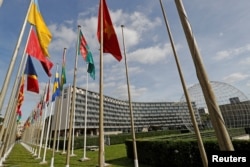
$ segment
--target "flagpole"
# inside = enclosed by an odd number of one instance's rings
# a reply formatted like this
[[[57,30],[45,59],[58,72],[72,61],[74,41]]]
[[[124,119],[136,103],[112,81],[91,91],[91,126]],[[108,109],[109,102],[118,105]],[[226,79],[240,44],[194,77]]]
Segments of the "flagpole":
[[[41,110],[42,110],[44,104],[45,110],[43,114],[43,115],[42,119],[43,117],[42,122],[42,130],[40,138],[40,144],[39,148],[38,157],[36,158],[40,159],[42,157],[40,157],[42,145],[44,136],[45,122],[47,111],[47,105],[45,103],[46,99],[47,89],[48,89],[46,85],[45,90],[45,92],[43,100],[43,102]]]
[[[83,157],[79,160],[84,161],[88,160],[90,159],[86,157],[86,143],[87,127],[87,107],[88,91],[88,72],[85,74],[87,74],[86,79],[86,83],[85,98],[85,114],[84,118],[85,116],[84,125],[85,123],[84,128],[84,144],[83,153]],[[88,63],[87,66],[89,65]],[[88,70],[88,67],[87,68]]]
[[[72,134],[72,141],[71,145],[72,143],[71,150],[71,156],[70,154],[71,157],[76,156],[74,153],[74,144],[75,130],[75,110],[73,110],[73,118],[72,131],[73,129]]]
[[[56,100],[57,98],[55,98],[55,100],[57,103],[56,108],[54,108],[54,115],[53,117],[54,121],[52,122],[55,122],[55,126],[53,140],[52,152],[51,163],[50,167],[54,167],[54,162],[55,150],[56,140],[58,127],[58,123],[60,112],[60,108],[57,106],[61,106],[60,105],[62,99],[60,98],[59,97],[57,101]],[[58,71],[58,65],[57,63],[56,74]],[[55,81],[58,82],[60,81]],[[59,89],[58,87],[57,89]],[[55,91],[57,91],[56,89]],[[52,130],[51,131],[52,133]]]
[[[100,25],[101,23],[100,32],[101,37],[100,40],[100,71],[99,88],[99,95],[100,93],[99,103],[100,107],[99,105],[99,167],[104,167],[105,165],[105,159],[104,142],[104,132],[103,121],[104,123],[103,116],[103,0],[100,0],[100,5],[101,9],[100,16]]]
[[[75,108],[76,91],[76,83],[77,69],[78,53],[78,48],[76,47],[75,64],[74,74],[73,83],[73,95],[72,100],[70,113],[69,130],[69,135],[67,149],[66,166],[67,167],[69,167],[70,157],[70,150],[71,142],[73,121],[73,115]],[[77,45],[75,46],[79,46],[79,38],[78,36],[80,32],[80,27],[82,26],[78,25],[77,41]]]
[[[105,165],[105,160],[104,143],[104,138],[103,115],[103,0],[100,0],[101,11],[100,15],[101,19],[101,31],[100,48],[100,72],[99,89],[99,95],[100,93],[99,103],[100,107],[99,108],[99,167],[104,167]]]
[[[6,153],[10,146],[11,140],[12,135],[16,133],[14,133],[16,130],[16,122],[18,121],[14,121],[17,119],[17,113],[16,115],[13,111],[14,115],[12,118],[14,117],[14,119],[12,119],[10,127],[10,131],[8,136],[8,140],[6,140],[7,143],[6,144],[4,150],[5,148],[4,153],[5,151],[5,156],[3,158],[4,161],[6,157]]]
[[[2,6],[3,0],[0,0],[0,8]]]
[[[51,163],[50,167],[54,167],[54,163],[55,151],[56,140],[58,128],[59,113],[60,111],[59,112],[60,108],[57,106],[60,106],[61,100],[61,98],[59,98],[55,99],[55,100],[57,104],[56,105],[55,104],[56,108],[54,108],[54,113],[53,120],[54,118],[53,122],[55,122],[54,132],[53,139],[52,152]],[[52,129],[51,132],[52,134]]]
[[[206,167],[208,166],[208,162],[207,157],[205,150],[200,133],[195,117],[194,111],[192,105],[188,91],[186,85],[183,75],[180,65],[177,53],[176,52],[175,46],[174,43],[170,29],[169,23],[168,22],[166,13],[163,7],[162,0],[159,0],[160,2],[161,7],[163,15],[167,30],[170,40],[170,41],[174,55],[177,67],[181,81],[184,92],[189,110],[189,111],[194,129],[198,143],[198,145],[202,160],[203,164],[204,167]]]
[[[45,143],[44,154],[42,162],[39,163],[42,164],[47,164],[47,161],[45,160],[46,156],[47,146],[48,142],[48,138],[50,130],[48,130],[52,128],[50,128],[51,124],[52,111],[54,106],[54,102],[52,102],[50,108],[49,120],[48,125],[48,129],[47,130],[49,131],[47,131]]]
[[[31,8],[32,2],[32,0],[31,0],[25,17],[23,25],[21,29],[17,43],[13,53],[11,61],[5,77],[5,80],[4,80],[0,95],[0,114],[2,114],[2,109],[4,101],[6,96],[7,88],[8,88],[11,77],[13,70],[15,62],[16,62],[17,54],[19,50],[22,39],[27,22],[28,15]],[[2,134],[0,137],[1,140],[2,136]]]
[[[69,83],[69,87],[67,101],[66,116],[66,120],[64,133],[64,137],[63,152],[60,154],[65,154],[66,153],[65,150],[66,139],[67,133],[67,129],[69,126],[68,125],[68,121],[69,111],[68,113],[69,109],[69,104],[71,92],[71,87]]]
[[[45,160],[46,156],[47,147],[49,134],[50,130],[51,118],[52,114],[52,110],[54,103],[55,102],[52,102],[50,107],[50,111],[47,125],[46,137],[45,142],[44,149],[43,160],[39,163],[42,164],[47,164],[47,161]],[[46,106],[46,111],[47,109],[47,104]],[[49,78],[49,82],[50,84],[50,80]],[[49,84],[48,88],[50,86]],[[45,119],[46,121],[46,118]]]
[[[133,110],[131,96],[130,91],[130,87],[128,74],[127,63],[126,53],[125,44],[124,34],[123,31],[124,25],[121,25],[122,32],[123,44],[124,52],[125,62],[126,76],[127,84],[128,96],[129,104],[130,114],[131,124],[131,128],[133,140],[133,144],[134,160],[134,165],[135,167],[139,167],[137,153],[136,143],[136,139],[134,127],[134,123]]]
[[[61,97],[60,100],[61,98],[59,113],[59,121],[58,125],[57,140],[57,148],[56,152],[59,152],[59,144],[60,138],[59,140],[60,136],[60,130],[61,122],[62,110],[63,100],[64,90],[63,88]]]
[[[7,148],[9,144],[10,136],[11,136],[10,134],[12,131],[14,125],[13,125],[15,121],[16,117],[16,112],[15,114],[14,108],[18,107],[17,106],[17,100],[15,97],[14,105],[15,103],[16,105],[13,106],[10,113],[10,118],[13,118],[11,119],[10,119],[7,127],[5,131],[4,138],[3,143],[4,141],[4,146],[2,143],[1,150],[1,157],[0,164],[2,167],[2,162],[5,161],[5,155]],[[3,126],[2,128],[4,128]]]
[[[183,5],[181,0],[175,0],[176,5],[179,15],[187,41],[193,60],[196,70],[198,79],[200,83],[205,99],[213,126],[215,133],[217,137],[220,150],[225,151],[233,151],[234,149],[228,132],[226,128],[225,123],[223,118],[219,107],[216,101],[216,98],[208,78],[207,74],[203,65],[201,57],[196,41],[192,32],[191,27],[187,19],[187,16]]]
[[[34,157],[37,156],[37,149],[38,145],[39,131],[39,119],[41,118],[38,118],[37,114],[38,112],[37,107],[36,105],[35,112],[35,121],[34,130],[35,128],[34,137],[34,143],[35,151],[33,155]]]
[[[52,149],[51,148],[52,134],[52,128],[49,129],[50,133],[49,131],[48,145],[48,149]],[[54,121],[54,117],[50,119],[52,120],[51,121],[53,122]]]
[[[26,62],[27,56],[25,55],[25,51],[27,47],[27,41],[25,47],[25,48],[22,56],[20,64],[18,69],[18,73],[12,89],[11,96],[6,110],[5,119],[4,119],[2,127],[0,131],[0,141],[1,139],[2,143],[6,143],[7,138],[6,133],[3,137],[4,130],[5,125],[8,129],[10,127],[8,126],[10,122],[13,117],[11,116],[11,112],[14,112],[15,114],[15,110],[13,108],[13,104],[16,104],[17,102],[18,94],[20,90],[20,85],[19,85],[22,79],[21,73],[22,74],[24,73],[24,69]],[[3,144],[0,149],[0,158],[2,158],[3,152]],[[31,27],[29,33],[28,38],[29,38],[31,30]]]
[[[64,48],[63,53],[63,60],[62,64],[63,68],[62,66],[61,82],[60,88],[62,92],[62,100],[60,101],[63,101],[64,90],[63,88],[64,82],[64,78],[63,80],[62,75],[65,75],[65,62],[66,48]],[[59,141],[60,136],[60,132],[61,128],[60,129],[61,125],[61,120],[62,114],[63,102],[61,102],[60,110],[59,123],[58,131],[58,135],[57,139],[58,137],[57,144],[57,152],[59,152],[59,143],[60,139]],[[63,70],[64,68],[64,72]]]

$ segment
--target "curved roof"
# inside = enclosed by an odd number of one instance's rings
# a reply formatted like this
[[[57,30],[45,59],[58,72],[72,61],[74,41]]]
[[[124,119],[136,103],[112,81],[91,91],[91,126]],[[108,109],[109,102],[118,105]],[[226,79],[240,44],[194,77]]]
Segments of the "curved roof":
[[[238,97],[240,101],[244,101],[248,100],[247,96],[245,94],[235,87],[229,84],[223,82],[211,81],[210,80],[211,85],[216,97],[218,105],[227,104],[231,103],[230,102],[229,99],[232,98]],[[206,105],[202,90],[200,84],[196,84],[188,88],[188,90],[191,101],[194,101],[196,104],[197,108],[207,108]],[[180,101],[186,101],[185,97],[183,94]]]

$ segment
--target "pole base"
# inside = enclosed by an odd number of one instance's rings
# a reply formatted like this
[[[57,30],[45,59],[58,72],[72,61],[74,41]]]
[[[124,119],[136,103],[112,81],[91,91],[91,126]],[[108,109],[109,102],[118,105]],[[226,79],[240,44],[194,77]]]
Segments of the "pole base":
[[[47,164],[47,161],[43,161],[38,164],[44,165],[42,164]]]
[[[105,166],[110,166],[110,164],[106,163],[104,163],[104,166],[107,167]],[[99,163],[98,165],[95,166],[98,167],[99,167]]]
[[[134,161],[134,167],[139,167],[138,160],[136,158]]]
[[[78,156],[76,154],[71,154],[70,157]]]
[[[84,157],[80,159],[81,162],[90,160],[90,158]]]
[[[68,152],[63,151],[62,153],[61,151],[61,155],[63,155],[67,153]]]
[[[54,167],[54,157],[51,158],[51,163],[50,167]]]

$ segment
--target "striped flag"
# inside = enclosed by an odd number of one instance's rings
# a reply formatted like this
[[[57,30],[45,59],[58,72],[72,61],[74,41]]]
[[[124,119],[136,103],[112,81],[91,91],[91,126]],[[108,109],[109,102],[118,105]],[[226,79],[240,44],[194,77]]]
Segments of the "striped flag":
[[[38,37],[42,50],[44,54],[44,55],[49,57],[48,46],[49,45],[52,38],[52,37],[51,33],[46,24],[39,10],[39,8],[37,0],[33,0],[33,2],[28,16],[28,20],[30,23],[31,24],[35,26],[37,31]]]
[[[79,39],[78,54],[81,54],[84,60],[88,63],[88,67],[87,71],[94,80],[95,78],[95,70],[94,61],[92,55],[92,54],[86,41],[80,29],[79,35]]]
[[[21,108],[22,104],[24,100],[24,79],[25,81],[24,76],[22,76],[21,81],[20,90],[19,91],[18,98],[17,113],[18,117],[18,121],[20,121],[22,115]]]
[[[24,73],[27,74],[27,90],[30,91],[37,93],[39,93],[39,86],[37,74],[33,64],[32,60],[30,56],[29,57],[28,55],[27,60],[25,71]]]

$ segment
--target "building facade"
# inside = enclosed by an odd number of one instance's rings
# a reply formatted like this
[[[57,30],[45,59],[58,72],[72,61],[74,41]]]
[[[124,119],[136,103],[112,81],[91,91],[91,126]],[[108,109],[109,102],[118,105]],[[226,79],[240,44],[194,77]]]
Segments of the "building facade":
[[[188,107],[186,102],[132,102],[133,109],[134,123],[135,131],[138,132],[150,130],[171,129],[186,129],[186,122],[191,122],[190,119]],[[85,119],[85,115],[87,115],[87,134],[98,135],[99,129],[99,93],[88,91],[87,94],[87,108],[86,105],[86,90],[81,88],[76,88],[75,111],[75,117],[74,128],[76,135],[80,135],[84,133]],[[130,114],[129,105],[128,101],[121,100],[106,96],[104,96],[104,129],[105,133],[123,133],[130,132],[131,128]],[[62,106],[59,105],[61,104],[56,102],[55,111],[61,111],[61,123],[60,130],[61,134],[64,132],[65,128],[68,129],[69,115],[72,102],[72,97],[73,87],[66,87],[63,92]],[[192,103],[197,121],[200,126],[201,122],[199,114],[196,108],[195,103]],[[52,125],[52,131],[54,128],[54,122]]]
[[[250,127],[250,101],[247,101],[241,102],[238,97],[229,98],[230,104],[228,104],[220,105],[220,109],[225,122],[227,128],[229,128]]]

